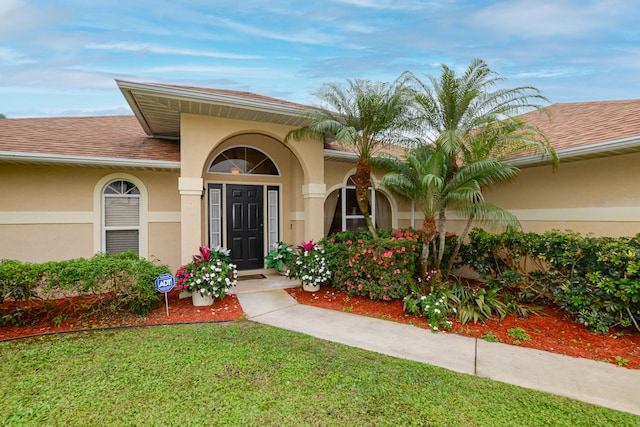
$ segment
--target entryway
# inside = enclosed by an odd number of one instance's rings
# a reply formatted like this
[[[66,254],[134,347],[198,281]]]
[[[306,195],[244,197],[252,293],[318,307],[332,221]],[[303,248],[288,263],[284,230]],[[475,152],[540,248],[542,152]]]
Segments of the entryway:
[[[226,189],[227,241],[228,247],[231,251],[232,262],[237,265],[238,270],[260,269],[264,268],[264,218],[263,197],[264,187],[253,185],[237,185],[227,184]]]

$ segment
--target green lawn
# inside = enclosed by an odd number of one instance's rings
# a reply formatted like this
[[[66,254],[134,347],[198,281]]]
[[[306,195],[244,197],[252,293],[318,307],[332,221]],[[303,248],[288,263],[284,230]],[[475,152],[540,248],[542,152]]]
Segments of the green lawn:
[[[477,377],[453,373],[443,369],[365,351],[262,325],[242,321],[236,323],[171,326],[51,336],[0,343],[0,425],[64,425],[273,426],[394,425],[405,426],[527,426],[550,425],[583,426],[639,426],[639,417]]]

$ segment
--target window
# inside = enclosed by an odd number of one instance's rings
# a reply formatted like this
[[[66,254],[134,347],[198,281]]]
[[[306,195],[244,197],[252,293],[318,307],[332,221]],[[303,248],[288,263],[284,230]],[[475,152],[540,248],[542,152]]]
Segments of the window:
[[[279,191],[277,187],[268,187],[267,192],[267,213],[268,235],[268,249],[269,251],[276,247],[276,243],[280,240],[279,233]]]
[[[109,254],[116,254],[130,250],[139,255],[140,239],[140,190],[132,183],[125,180],[116,180],[107,185],[103,192],[103,251]]]
[[[329,234],[341,231],[352,230],[363,228],[367,228],[362,212],[358,205],[355,190],[355,185],[353,185],[353,177],[350,177],[347,186],[332,192],[327,198],[325,202],[325,234]],[[391,227],[391,206],[386,196],[379,191],[370,188],[369,199],[369,210],[371,218],[376,228],[382,229]]]
[[[209,187],[209,245],[213,247],[218,246],[224,246],[222,242],[222,185],[210,184]]]
[[[217,156],[213,161],[208,169],[209,173],[243,174],[266,175],[279,175],[278,169],[270,158],[263,153],[255,149],[248,147],[235,147],[226,150]]]

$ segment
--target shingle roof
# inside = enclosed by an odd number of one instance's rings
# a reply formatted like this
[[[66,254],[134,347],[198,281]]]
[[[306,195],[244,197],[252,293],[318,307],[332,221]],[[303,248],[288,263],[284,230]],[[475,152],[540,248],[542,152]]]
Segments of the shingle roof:
[[[125,116],[76,117],[48,118],[0,119],[0,151],[26,153],[51,154],[55,155],[146,160],[180,161],[180,150],[178,142],[151,138],[146,135],[134,115]]]
[[[148,137],[135,116],[121,116],[10,119],[0,119],[0,153],[30,153],[48,155],[145,160],[179,162],[180,158],[179,142]],[[547,134],[553,147],[557,150],[572,149],[621,140],[638,138],[638,149],[640,149],[640,100],[554,104],[546,108],[549,117],[534,111],[520,116],[529,123],[538,126]],[[305,107],[298,104],[246,92],[168,85],[156,85],[223,95],[289,106]],[[336,151],[350,151],[329,143],[325,148]]]
[[[619,101],[606,101],[554,104],[545,108],[548,113],[548,117],[538,112],[530,112],[521,116],[527,123],[537,126],[546,133],[554,149],[559,150],[584,146],[640,136],[640,100],[621,100]]]
[[[181,85],[163,84],[155,84],[158,86],[163,86],[165,87],[183,89],[198,92],[228,96],[264,102],[272,104],[276,104],[297,107],[306,108],[306,105],[296,103],[276,98],[266,96],[250,92],[233,90],[197,87]]]

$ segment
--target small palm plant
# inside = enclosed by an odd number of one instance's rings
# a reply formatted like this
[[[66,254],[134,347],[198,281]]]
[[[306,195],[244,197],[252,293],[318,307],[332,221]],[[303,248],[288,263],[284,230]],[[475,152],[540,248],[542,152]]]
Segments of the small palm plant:
[[[279,241],[274,244],[274,249],[269,252],[265,259],[265,264],[267,268],[273,268],[279,273],[285,266],[290,264],[293,259],[295,255],[294,251],[290,246],[283,242]]]

